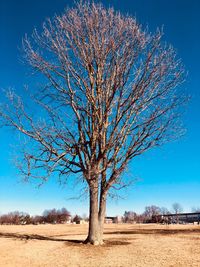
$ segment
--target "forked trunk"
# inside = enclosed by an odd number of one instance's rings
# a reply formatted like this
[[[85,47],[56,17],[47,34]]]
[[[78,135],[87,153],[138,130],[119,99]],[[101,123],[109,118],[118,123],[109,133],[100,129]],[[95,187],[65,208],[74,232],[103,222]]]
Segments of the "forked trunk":
[[[92,191],[90,188],[90,207],[89,226],[88,236],[87,239],[86,238],[85,243],[89,243],[95,245],[99,245],[103,244],[103,238],[104,222],[105,212],[106,202],[106,198],[102,196],[100,196],[100,201],[98,201],[98,190],[95,190],[93,187]]]

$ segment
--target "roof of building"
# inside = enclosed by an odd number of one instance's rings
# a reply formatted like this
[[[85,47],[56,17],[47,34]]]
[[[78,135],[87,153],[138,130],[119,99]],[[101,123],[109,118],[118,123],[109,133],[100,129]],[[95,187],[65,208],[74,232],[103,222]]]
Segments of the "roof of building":
[[[195,212],[191,213],[181,213],[167,214],[161,215],[165,217],[174,216],[189,216],[187,215],[192,216],[196,215],[200,216],[200,212]]]

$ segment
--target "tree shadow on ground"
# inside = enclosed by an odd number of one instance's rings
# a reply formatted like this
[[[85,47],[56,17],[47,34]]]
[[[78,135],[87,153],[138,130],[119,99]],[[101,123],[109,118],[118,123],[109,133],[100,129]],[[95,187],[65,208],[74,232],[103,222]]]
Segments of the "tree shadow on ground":
[[[83,242],[83,240],[76,240],[57,238],[50,237],[41,235],[31,234],[27,234],[11,233],[0,233],[0,238],[11,238],[23,240],[43,240],[50,241],[63,242],[67,242],[77,244],[79,244]]]
[[[181,234],[187,234],[196,233],[200,233],[200,228],[198,229],[139,229],[118,231],[113,231],[105,232],[104,235],[108,235],[112,234],[119,235],[136,235],[140,234],[151,235],[164,235]]]
[[[67,246],[68,245],[77,246],[81,244],[81,245],[90,246],[90,244],[86,244],[85,245],[84,240],[76,240],[60,238],[56,238],[40,235],[32,234],[28,234],[10,233],[0,233],[0,238],[7,238],[23,240],[27,241],[30,240],[43,240],[48,241],[65,242]],[[105,240],[104,244],[101,246],[109,247],[113,246],[126,245],[130,244],[130,242],[118,240]]]
[[[200,228],[198,229],[146,229],[138,229],[140,228],[132,230],[114,231],[109,231],[104,233],[104,235],[137,235],[141,234],[148,235],[165,235],[186,234],[191,234],[200,233]],[[80,245],[84,244],[84,240],[70,239],[62,238],[58,238],[55,236],[47,236],[34,234],[30,234],[12,233],[0,232],[0,238],[10,238],[28,241],[29,240],[42,240],[49,241],[62,242],[66,242],[66,246],[71,244],[73,246]],[[106,239],[105,242],[103,246],[109,247],[112,246],[127,245],[131,243],[124,240],[118,240]]]

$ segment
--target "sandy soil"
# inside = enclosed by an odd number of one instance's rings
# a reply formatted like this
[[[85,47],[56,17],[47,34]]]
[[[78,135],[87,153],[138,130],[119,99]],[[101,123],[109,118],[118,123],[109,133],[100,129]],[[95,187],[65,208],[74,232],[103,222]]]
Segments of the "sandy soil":
[[[11,266],[12,267],[46,267],[68,266],[73,267],[126,267],[130,266],[139,267],[179,267],[200,266],[200,226],[186,225],[172,225],[168,226],[162,225],[133,225],[114,224],[110,225],[105,225],[105,244],[99,247],[95,247],[90,245],[85,245],[81,243],[86,237],[87,229],[88,225],[68,225],[8,226],[0,226],[0,266],[5,267]]]

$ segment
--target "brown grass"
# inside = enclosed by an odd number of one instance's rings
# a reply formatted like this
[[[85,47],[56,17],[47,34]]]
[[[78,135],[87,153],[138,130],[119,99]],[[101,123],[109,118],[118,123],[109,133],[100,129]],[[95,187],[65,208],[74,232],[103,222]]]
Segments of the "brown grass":
[[[55,267],[59,266],[82,267],[126,267],[130,266],[139,267],[166,267],[193,266],[200,267],[200,226],[186,225],[172,225],[168,226],[162,225],[136,225],[124,224],[114,225],[105,225],[105,244],[99,247],[95,247],[91,245],[86,245],[82,243],[86,237],[87,229],[88,225],[41,225],[35,226],[31,225],[25,226],[0,226],[0,266],[5,267],[37,267],[42,266]]]

